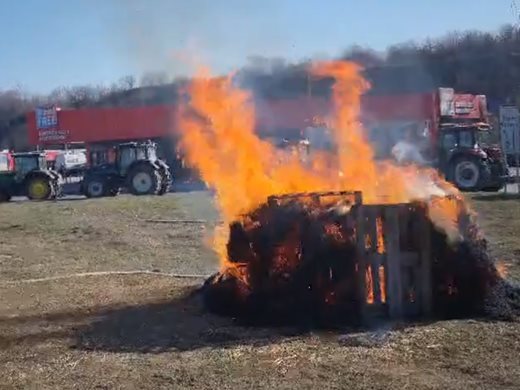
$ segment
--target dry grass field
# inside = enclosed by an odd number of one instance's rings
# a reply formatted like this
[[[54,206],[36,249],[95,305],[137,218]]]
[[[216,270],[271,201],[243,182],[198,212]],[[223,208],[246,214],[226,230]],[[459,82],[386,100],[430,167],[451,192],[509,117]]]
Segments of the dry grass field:
[[[346,337],[343,332],[314,332],[302,334],[292,329],[253,329],[236,326],[232,320],[207,314],[196,297],[189,293],[204,280],[196,276],[209,275],[217,269],[217,261],[204,244],[206,233],[219,219],[206,192],[140,198],[128,196],[97,200],[76,200],[40,203],[18,202],[0,205],[0,388],[41,389],[254,389],[258,388],[303,389],[516,389],[520,388],[520,323],[493,322],[477,319],[415,324],[394,324],[386,328]],[[520,199],[474,196],[471,201],[479,213],[480,222],[490,241],[492,252],[508,265],[510,277],[520,280]],[[155,274],[103,274],[63,277],[75,273],[144,270],[195,276],[190,278],[181,278]],[[185,223],[163,224],[147,222],[148,219],[205,219],[207,223]]]

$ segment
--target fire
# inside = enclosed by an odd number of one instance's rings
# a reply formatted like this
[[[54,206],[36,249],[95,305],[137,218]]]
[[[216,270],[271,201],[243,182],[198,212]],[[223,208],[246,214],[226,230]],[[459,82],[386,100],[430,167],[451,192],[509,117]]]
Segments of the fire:
[[[429,213],[429,218],[439,226],[441,226],[446,233],[451,241],[457,241],[460,237],[460,230],[458,225],[459,221],[459,217],[461,210],[461,203],[457,197],[443,197],[434,199],[430,202]]]
[[[337,144],[339,169],[343,174],[339,180],[343,188],[347,188],[357,181],[362,178],[368,182],[378,179],[374,163],[373,152],[370,146],[365,140],[359,118],[361,102],[361,96],[368,90],[369,85],[360,75],[361,68],[356,64],[349,62],[338,62],[334,61],[315,64],[310,70],[314,75],[324,77],[334,77],[336,81],[333,87],[333,100],[335,107],[335,114],[331,120],[333,135]]]
[[[506,264],[506,262],[502,260],[498,260],[496,264],[496,268],[498,273],[501,278],[506,278],[508,274],[508,264]]]
[[[372,304],[375,302],[374,291],[374,284],[372,274],[372,269],[370,265],[369,265],[366,270],[365,278],[367,294],[366,301],[368,304]]]
[[[383,266],[379,266],[378,272],[379,272],[380,289],[381,297],[381,301],[382,303],[386,303],[386,277],[385,270]]]
[[[274,260],[273,265],[271,270],[273,274],[278,273],[278,274],[292,271],[298,264],[301,254],[301,249],[298,240],[299,231],[298,227],[296,227],[290,231],[288,237],[275,248]]]
[[[344,241],[345,239],[339,225],[334,224],[329,224],[325,226],[326,234],[333,237],[338,241]]]
[[[385,248],[383,234],[383,225],[381,217],[377,217],[379,218],[376,218],[376,223],[377,243],[377,253],[382,254],[385,252]]]
[[[372,274],[372,269],[371,265],[369,265],[365,274],[365,280],[367,293],[366,300],[367,304],[371,304],[375,303],[375,289],[374,282]],[[380,298],[381,303],[386,303],[386,279],[384,266],[379,266],[377,271],[379,280]]]
[[[277,153],[272,145],[259,139],[255,133],[255,113],[250,94],[233,86],[232,77],[212,78],[207,70],[202,69],[188,87],[187,91],[191,98],[190,105],[180,105],[179,119],[182,129],[181,148],[185,151],[187,162],[198,169],[204,182],[216,190],[217,203],[225,222],[229,222],[266,200],[269,195],[280,193],[309,191],[315,188],[326,188],[327,184],[317,173],[310,172],[294,157],[288,156],[284,164],[278,164]],[[227,239],[225,230],[216,231],[214,246],[225,262],[225,243]]]
[[[334,77],[333,98],[335,110],[326,121],[332,125],[331,131],[337,147],[337,153],[313,153],[309,162],[305,163],[296,155],[289,153],[280,158],[280,153],[274,146],[258,137],[255,132],[255,110],[250,92],[235,87],[232,75],[225,77],[212,77],[207,69],[201,69],[186,89],[191,102],[182,104],[179,109],[178,118],[182,131],[180,144],[189,165],[198,169],[202,178],[216,193],[216,200],[225,224],[216,231],[213,245],[220,257],[225,268],[231,266],[226,253],[226,244],[229,233],[226,228],[231,221],[238,220],[246,213],[264,203],[269,195],[309,191],[352,190],[361,190],[365,204],[408,202],[415,199],[429,197],[432,193],[445,194],[445,188],[452,187],[443,181],[441,187],[432,183],[432,173],[413,167],[398,167],[388,162],[376,162],[372,148],[365,138],[365,132],[359,120],[361,97],[370,87],[361,74],[361,67],[351,62],[339,61],[315,63],[310,70],[313,75]],[[448,204],[441,204],[432,217],[433,221],[437,219],[449,227],[453,219],[453,211]],[[385,253],[381,220],[378,220],[377,249],[379,253]],[[429,182],[434,190],[424,184]],[[442,179],[435,177],[436,182]]]

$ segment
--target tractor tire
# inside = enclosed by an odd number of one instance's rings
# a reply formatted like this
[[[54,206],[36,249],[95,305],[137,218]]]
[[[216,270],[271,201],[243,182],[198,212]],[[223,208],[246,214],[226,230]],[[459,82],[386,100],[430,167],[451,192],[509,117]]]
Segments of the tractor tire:
[[[63,176],[59,175],[58,176],[54,181],[54,186],[55,196],[56,198],[60,198],[63,197],[64,181]]]
[[[51,187],[52,191],[50,197],[50,199],[55,199],[63,196],[63,187],[57,179],[51,181]]]
[[[63,185],[60,183],[56,183],[56,197],[59,198],[63,197],[64,196],[63,191]]]
[[[462,191],[479,191],[482,177],[482,170],[479,162],[477,159],[470,156],[463,156],[454,160],[451,166],[451,175],[450,173],[451,181]]]
[[[83,185],[83,191],[84,195],[88,198],[98,198],[106,196],[108,193],[108,187],[106,181],[101,177],[92,177],[87,179]]]
[[[172,177],[170,172],[169,169],[165,169],[162,173],[160,191],[159,189],[158,195],[163,195],[169,192],[171,187],[172,181]]]
[[[54,194],[52,180],[52,178],[41,175],[30,177],[27,181],[25,191],[26,195],[30,200],[37,201],[47,200],[52,198]]]
[[[147,164],[140,164],[133,169],[128,176],[128,188],[131,193],[138,196],[145,195],[155,195],[159,194],[161,187],[161,176],[158,170],[153,165]]]

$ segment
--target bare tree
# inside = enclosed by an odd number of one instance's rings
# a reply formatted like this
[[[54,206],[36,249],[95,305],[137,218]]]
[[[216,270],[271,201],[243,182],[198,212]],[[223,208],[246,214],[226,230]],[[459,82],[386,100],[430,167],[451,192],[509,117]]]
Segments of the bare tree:
[[[128,75],[121,78],[120,79],[118,83],[118,84],[122,90],[130,90],[135,88],[136,86],[136,81],[135,77],[131,75]]]
[[[152,72],[148,72],[144,74],[143,75],[140,80],[140,87],[158,86],[167,84],[169,80],[167,73],[162,71],[156,71]]]

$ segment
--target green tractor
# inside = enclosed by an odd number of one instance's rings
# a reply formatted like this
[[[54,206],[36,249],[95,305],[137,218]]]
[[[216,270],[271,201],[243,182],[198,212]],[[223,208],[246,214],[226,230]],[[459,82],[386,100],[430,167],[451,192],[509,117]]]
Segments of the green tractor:
[[[36,152],[29,152],[27,153],[17,153],[13,154],[14,164],[14,169],[0,173],[0,202],[8,201],[14,196],[25,196],[32,200],[45,200],[54,199],[61,195],[63,183],[61,177],[57,172],[47,169],[47,163],[44,153]]]
[[[157,157],[157,145],[150,141],[145,142],[132,142],[120,144],[115,147],[115,161],[88,168],[84,174],[84,178],[81,184],[81,193],[90,198],[118,195],[121,189],[125,188],[134,195],[163,195],[170,190],[172,179],[169,166],[162,160]]]

